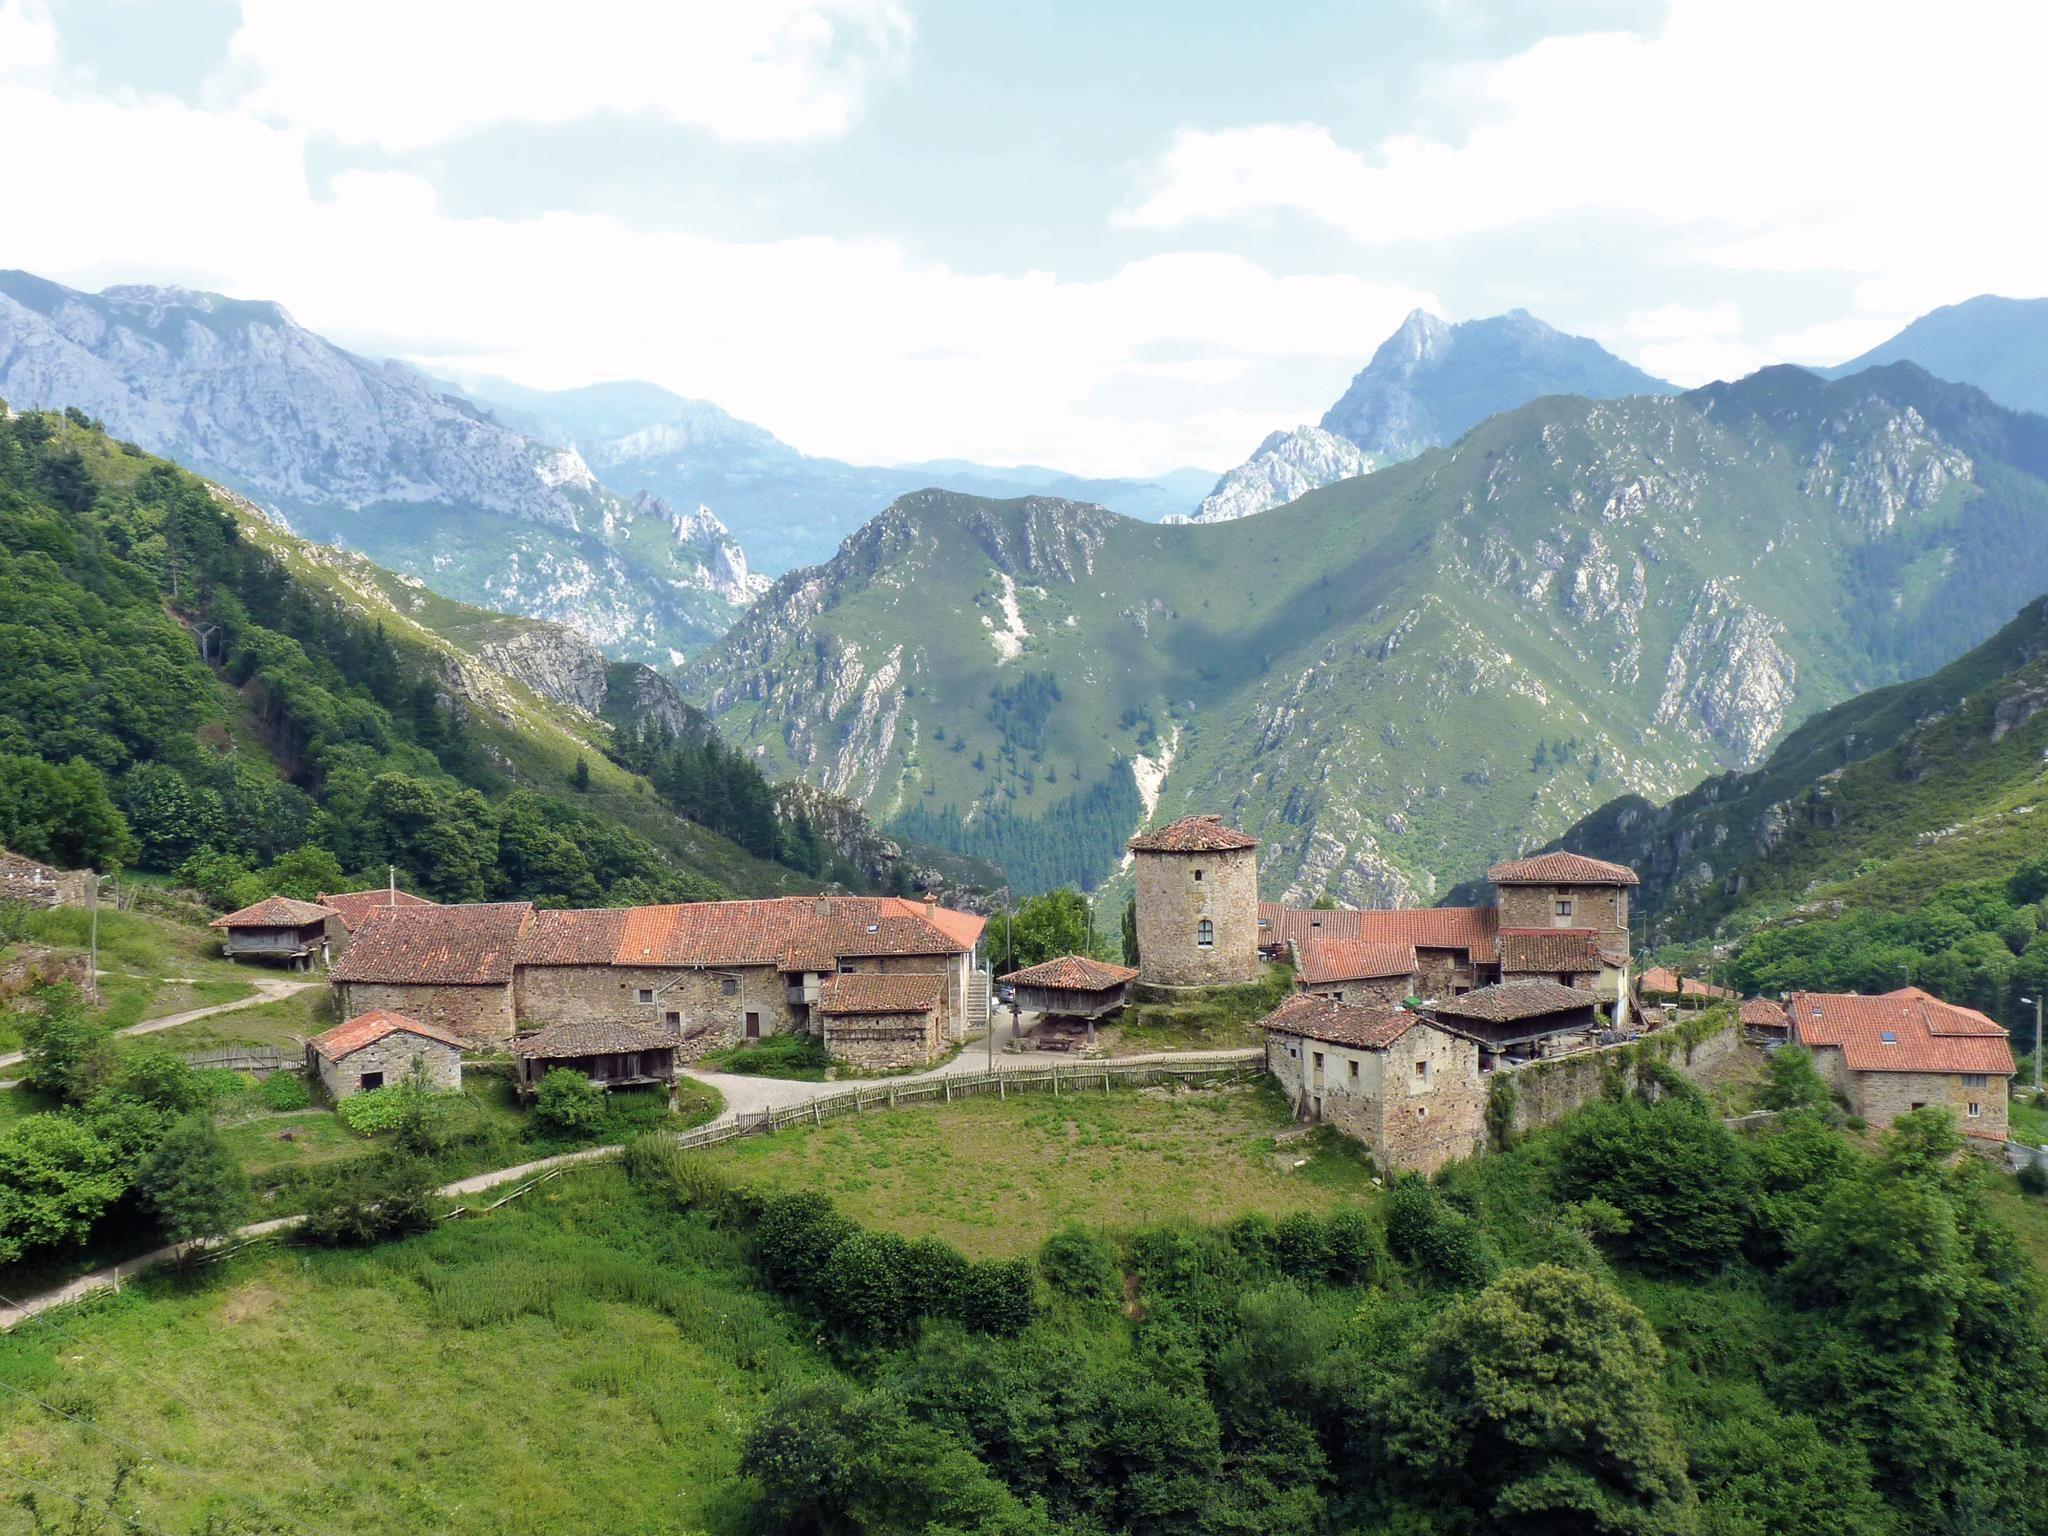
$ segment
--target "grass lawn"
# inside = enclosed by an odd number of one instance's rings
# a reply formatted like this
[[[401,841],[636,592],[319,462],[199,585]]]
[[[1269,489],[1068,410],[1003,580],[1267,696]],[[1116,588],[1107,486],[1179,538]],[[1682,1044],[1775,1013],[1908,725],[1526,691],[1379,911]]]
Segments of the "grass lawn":
[[[2008,1106],[2008,1124],[2010,1138],[2036,1146],[2048,1145],[2048,1107],[2031,1101],[2031,1089],[2025,1099],[2015,1093]]]
[[[1141,1227],[1180,1217],[1219,1222],[1243,1213],[1321,1209],[1370,1190],[1368,1165],[1354,1145],[1324,1130],[1277,1151],[1272,1138],[1292,1122],[1278,1091],[1261,1086],[1016,1095],[1006,1100],[977,1098],[785,1131],[724,1144],[705,1154],[738,1179],[778,1190],[819,1189],[856,1220],[913,1236],[934,1235],[976,1258],[1025,1253],[1069,1220],[1119,1229]]]
[[[1100,1032],[1101,1043],[1113,1056],[1175,1050],[1224,1049],[1263,1045],[1259,1020],[1286,999],[1294,983],[1290,968],[1271,964],[1263,981],[1245,986],[1221,987],[1184,995],[1158,992],[1159,1001],[1144,1001],[1142,988],[1112,1024]]]
[[[270,1002],[209,1017],[141,1037],[145,1042],[181,1053],[193,1053],[239,1046],[291,1047],[326,1030],[335,1023],[331,990],[325,986],[313,986]]]
[[[454,1536],[651,1536],[655,1533],[737,1533],[744,1527],[730,1491],[743,1427],[777,1386],[820,1370],[801,1322],[753,1286],[734,1237],[657,1208],[613,1168],[556,1180],[495,1213],[361,1254],[263,1247],[187,1276],[162,1271],[105,1298],[0,1339],[0,1380],[148,1449],[160,1464],[142,1467],[128,1487],[137,1529],[188,1530],[217,1503],[224,1528],[334,1532],[444,1532]],[[120,1450],[103,1435],[0,1395],[0,1464],[68,1491],[104,1497]]]

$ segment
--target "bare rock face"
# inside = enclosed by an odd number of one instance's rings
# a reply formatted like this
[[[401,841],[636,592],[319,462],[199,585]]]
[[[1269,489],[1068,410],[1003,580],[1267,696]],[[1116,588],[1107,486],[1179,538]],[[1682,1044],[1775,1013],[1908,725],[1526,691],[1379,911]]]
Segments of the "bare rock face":
[[[1796,667],[1778,642],[1784,626],[1737,601],[1722,582],[1712,580],[1703,587],[1671,653],[1666,684],[1653,718],[1659,725],[1693,723],[1744,767],[1755,765],[1782,725],[1795,697]]]
[[[521,683],[540,696],[595,717],[605,708],[608,660],[597,646],[562,626],[536,625],[508,638],[484,642],[478,649],[478,658],[498,672]]]
[[[1372,472],[1377,461],[1348,440],[1321,428],[1307,425],[1269,435],[1247,461],[1225,474],[1191,517],[1163,519],[1167,522],[1211,523],[1229,521],[1286,504],[1315,489]]]

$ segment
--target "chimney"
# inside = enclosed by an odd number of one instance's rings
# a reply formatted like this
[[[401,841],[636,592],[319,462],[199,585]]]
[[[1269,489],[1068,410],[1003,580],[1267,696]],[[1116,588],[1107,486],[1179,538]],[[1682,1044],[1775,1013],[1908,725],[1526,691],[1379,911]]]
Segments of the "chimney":
[[[814,902],[814,915],[821,918],[831,916],[831,903],[829,899],[821,896]]]
[[[936,910],[937,904],[935,895],[928,890],[924,896],[924,911],[927,918],[932,917]]]

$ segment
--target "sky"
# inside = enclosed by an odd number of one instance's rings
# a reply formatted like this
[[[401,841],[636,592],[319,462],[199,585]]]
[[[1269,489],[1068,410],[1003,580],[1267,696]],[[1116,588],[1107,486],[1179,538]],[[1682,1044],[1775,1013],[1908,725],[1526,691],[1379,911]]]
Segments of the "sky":
[[[1983,292],[2048,293],[2048,200],[2038,191],[2048,7],[2017,0],[1895,4],[1888,0],[1355,0],[1348,4],[926,0],[549,0],[0,0],[0,128],[8,147],[0,262],[83,288],[156,281],[275,301],[340,344],[451,374],[494,374],[542,388],[642,377],[762,424],[804,450],[870,464],[950,457],[1120,475],[1236,463],[1269,431],[1316,419],[1411,308],[1461,320],[1520,306],[1685,386],[1779,362],[1839,363],[1931,308]]]

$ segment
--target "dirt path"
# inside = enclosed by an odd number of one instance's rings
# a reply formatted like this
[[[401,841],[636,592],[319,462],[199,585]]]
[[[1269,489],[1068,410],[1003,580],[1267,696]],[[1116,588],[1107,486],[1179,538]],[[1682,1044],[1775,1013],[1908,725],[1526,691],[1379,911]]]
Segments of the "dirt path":
[[[130,1036],[158,1032],[223,1014],[255,1007],[293,995],[308,988],[326,985],[321,980],[288,980],[281,978],[264,978],[253,981],[255,990],[251,996],[220,1004],[183,1011],[144,1021],[117,1031],[119,1035]],[[23,1052],[0,1055],[0,1071],[17,1066],[26,1059]],[[0,1089],[14,1086],[16,1080],[0,1081]]]

